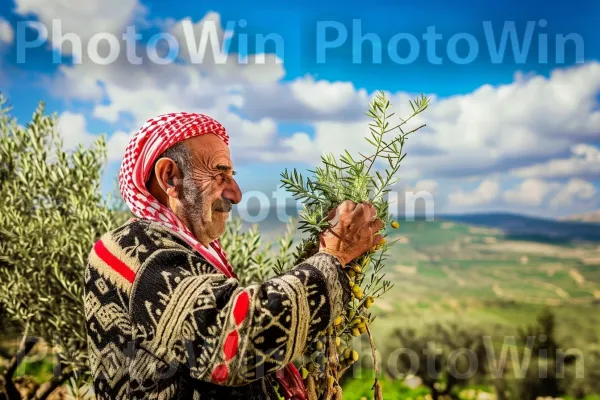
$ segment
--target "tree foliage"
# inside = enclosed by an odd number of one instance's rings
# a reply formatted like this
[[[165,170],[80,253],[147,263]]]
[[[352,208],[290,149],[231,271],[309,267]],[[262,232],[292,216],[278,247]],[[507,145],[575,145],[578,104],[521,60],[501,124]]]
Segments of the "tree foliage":
[[[520,399],[527,400],[535,400],[541,397],[559,398],[567,394],[569,390],[573,385],[573,381],[569,379],[569,367],[577,362],[577,355],[565,353],[566,346],[558,340],[556,329],[556,316],[548,309],[544,309],[538,316],[535,322],[521,329],[518,337],[520,343],[523,347],[523,356],[531,360],[524,376],[517,380],[518,394]]]
[[[295,257],[293,245],[294,223],[290,221],[285,234],[275,242],[264,242],[259,230],[255,224],[245,232],[242,228],[242,219],[236,218],[228,224],[224,235],[220,238],[220,242],[227,255],[229,261],[237,275],[241,285],[245,285],[261,283],[273,275],[280,265],[286,265],[292,262]]]
[[[429,389],[433,400],[444,398],[458,399],[458,390],[469,384],[482,379],[488,372],[485,362],[486,358],[486,350],[482,332],[471,327],[459,325],[455,323],[446,325],[442,324],[431,325],[421,332],[411,327],[394,330],[392,343],[397,344],[404,350],[397,358],[397,363],[391,367],[388,363],[388,374],[397,378],[401,376],[414,375],[420,378],[423,385]]]
[[[5,100],[0,99],[0,230],[0,301],[8,317],[22,328],[24,335],[19,351],[20,357],[14,357],[4,376],[7,392],[12,385],[13,374],[24,356],[40,340],[52,345],[56,364],[60,369],[52,381],[37,388],[37,394],[31,393],[31,398],[42,398],[64,381],[88,371],[83,296],[83,274],[90,248],[99,236],[115,226],[115,219],[99,189],[100,180],[105,159],[105,142],[101,136],[91,148],[79,147],[70,152],[65,151],[56,129],[56,116],[45,115],[42,102],[26,126],[21,126],[10,115]]]

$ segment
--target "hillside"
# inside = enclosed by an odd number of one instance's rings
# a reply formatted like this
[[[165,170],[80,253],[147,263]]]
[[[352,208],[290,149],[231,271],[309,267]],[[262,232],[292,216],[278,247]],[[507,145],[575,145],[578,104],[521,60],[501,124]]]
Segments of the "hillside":
[[[589,223],[571,220],[565,220],[547,219],[507,213],[483,213],[481,214],[439,215],[435,220],[446,220],[464,223],[479,226],[483,226],[501,229],[506,237],[513,239],[524,240],[529,240],[562,244],[583,242],[600,243],[600,223]]]
[[[561,219],[561,220],[568,221],[578,221],[583,222],[600,223],[600,210],[596,210],[588,213],[578,214],[562,218]]]
[[[501,230],[505,238],[517,240],[537,241],[547,243],[575,245],[579,243],[600,243],[600,223],[584,222],[573,220],[566,220],[548,219],[508,213],[480,213],[476,214],[446,214],[436,215],[433,224],[443,221],[457,222],[470,225],[493,228]],[[266,217],[257,222],[261,230],[270,238],[275,237],[285,230],[285,224],[278,215],[290,215],[297,219],[297,210],[293,207],[287,207],[284,213],[273,208],[266,213]],[[232,216],[237,217],[241,214],[234,208]],[[246,213],[252,216],[260,215],[258,211]],[[246,228],[252,223],[245,223]],[[402,217],[398,221],[403,222]],[[423,220],[418,217],[417,220]],[[431,221],[422,221],[428,223]]]
[[[377,334],[384,338],[395,326],[418,325],[446,319],[467,322],[493,329],[498,335],[514,335],[517,327],[530,323],[544,307],[550,306],[561,319],[561,334],[573,336],[576,341],[586,337],[598,337],[596,330],[600,323],[597,310],[600,305],[600,247],[597,243],[579,244],[531,240],[532,229],[527,240],[523,240],[500,229],[449,221],[422,222],[402,222],[400,229],[392,234],[390,241],[398,239],[389,258],[388,278],[396,285],[376,307],[380,316]],[[547,227],[556,230],[563,223],[545,225],[538,220],[541,228]],[[574,233],[568,230],[563,236],[553,230],[552,238],[567,237]],[[501,220],[507,223],[510,219],[497,216],[488,221]],[[523,227],[513,220],[513,229]]]

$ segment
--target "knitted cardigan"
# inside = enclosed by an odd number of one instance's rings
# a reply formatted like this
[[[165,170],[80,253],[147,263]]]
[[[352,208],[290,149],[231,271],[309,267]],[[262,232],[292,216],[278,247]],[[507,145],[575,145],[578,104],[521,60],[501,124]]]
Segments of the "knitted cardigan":
[[[84,298],[90,367],[97,399],[277,399],[275,373],[303,353],[308,343],[328,327],[350,299],[349,283],[336,258],[324,253],[318,253],[282,275],[260,284],[242,287],[236,279],[226,278],[176,234],[156,223],[135,219],[104,235],[93,247],[85,273]]]

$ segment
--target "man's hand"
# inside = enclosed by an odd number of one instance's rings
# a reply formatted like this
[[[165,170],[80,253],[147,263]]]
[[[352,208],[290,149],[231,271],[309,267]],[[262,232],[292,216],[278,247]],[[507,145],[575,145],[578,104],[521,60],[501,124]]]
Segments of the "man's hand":
[[[374,206],[369,203],[356,203],[347,199],[339,205],[336,209],[331,210],[328,216],[328,220],[332,223],[331,227],[321,234],[320,239],[320,251],[333,255],[337,258],[343,266],[370,250],[374,246],[380,243],[382,236],[378,233],[383,226],[383,222],[376,217],[376,211]]]

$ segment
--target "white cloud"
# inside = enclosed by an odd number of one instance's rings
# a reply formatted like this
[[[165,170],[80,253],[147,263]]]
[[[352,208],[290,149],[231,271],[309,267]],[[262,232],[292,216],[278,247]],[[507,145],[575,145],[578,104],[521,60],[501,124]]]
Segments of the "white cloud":
[[[310,165],[320,162],[321,156],[325,153],[330,153],[338,155],[346,150],[357,160],[362,158],[361,155],[370,156],[374,154],[375,148],[365,139],[372,136],[369,131],[369,121],[362,121],[353,122],[319,121],[311,123],[315,133],[311,135],[304,132],[300,132],[288,138],[280,139],[275,147],[275,153],[268,156],[271,161],[287,161],[304,162]],[[422,177],[422,172],[415,168],[414,164],[407,163],[405,159],[402,168],[401,179],[413,181]],[[388,166],[387,161],[383,161],[381,166],[378,162],[375,167]],[[409,126],[417,125],[419,120],[417,118],[414,123],[412,121]],[[388,141],[392,138],[388,137]]]
[[[121,161],[124,153],[131,138],[134,132],[128,133],[121,131],[117,131],[112,134],[108,139],[106,144],[107,148],[107,156],[108,162]]]
[[[63,141],[63,148],[68,151],[74,149],[80,144],[86,147],[92,146],[97,137],[87,132],[86,119],[83,114],[74,113],[66,111],[61,114],[58,118],[56,128],[60,134]]]
[[[178,21],[171,21],[170,26],[166,27],[169,32],[177,38],[179,43],[183,44],[180,49],[180,56],[188,62],[195,56],[199,57],[203,56],[207,58],[199,60],[204,63],[214,61],[214,57],[219,55],[225,44],[226,36],[221,23],[221,17],[219,13],[210,11],[202,19],[195,23],[188,17]],[[213,54],[212,50],[214,45],[219,50],[218,54]],[[204,48],[199,45],[205,40],[208,45]],[[204,54],[203,50],[208,50]]]
[[[101,84],[101,74],[90,73],[82,68],[60,66],[56,75],[50,80],[46,80],[49,92],[58,97],[69,98],[87,101],[101,102],[103,96],[103,90]]]
[[[316,81],[311,77],[307,77],[293,81],[290,85],[291,94],[305,107],[318,113],[329,115],[343,111],[353,99],[355,95],[355,89],[353,84],[349,82],[331,82],[323,80]]]
[[[235,33],[231,31],[224,31],[219,13],[209,11],[202,19],[195,23],[188,17],[178,21],[171,21],[166,28],[177,40],[180,48],[179,57],[193,65],[195,69],[209,75],[212,80],[226,86],[230,86],[241,83],[251,83],[263,85],[277,83],[284,75],[283,61],[274,54],[260,54],[242,55],[228,51],[229,47],[227,42]]]
[[[313,124],[315,133],[313,138],[305,134],[298,141],[299,135],[282,141],[283,151],[279,153],[279,159],[284,160],[305,161],[311,165],[319,161],[322,154],[332,152],[340,152],[346,149],[351,153],[356,155],[360,152],[365,153],[370,145],[362,138],[367,133],[365,123],[354,123],[323,122],[317,122]],[[339,145],[343,142],[343,148]],[[339,126],[343,124],[343,129]]]
[[[31,14],[36,15],[41,23],[46,26],[50,40],[54,48],[61,48],[63,54],[73,53],[73,47],[67,39],[61,47],[61,38],[53,33],[53,28],[64,36],[68,34],[75,34],[80,38],[84,55],[86,52],[87,46],[91,37],[97,34],[104,33],[115,35],[120,39],[125,27],[143,10],[137,0],[85,0],[75,1],[53,0],[15,0],[15,12],[24,16]]]
[[[477,206],[491,203],[491,202],[497,198],[500,192],[500,185],[495,179],[484,179],[478,187],[471,191],[465,191],[461,189],[449,194],[448,198],[451,205],[459,207],[470,206]]]
[[[581,179],[574,178],[569,181],[553,198],[550,203],[552,208],[558,208],[571,206],[578,201],[588,201],[593,199],[597,192],[595,186],[591,183]]]
[[[397,187],[393,192],[397,194],[395,200],[392,196],[390,207],[395,207],[394,202],[397,200],[399,209],[403,206],[406,213],[409,214],[416,210],[423,212],[427,210],[434,211],[433,208],[439,207],[439,203],[443,203],[443,199],[438,195],[440,191],[438,182],[431,179],[424,179],[416,182],[412,185],[404,185],[404,187]],[[403,178],[406,177],[402,173]]]
[[[0,42],[2,42],[8,44],[12,43],[14,38],[14,32],[9,22],[4,19],[0,18]]]
[[[66,151],[71,151],[75,149],[80,145],[90,148],[99,136],[88,132],[86,118],[83,114],[68,112],[63,113],[58,117],[56,128],[60,135],[63,141],[63,149]],[[106,142],[107,150],[107,158],[109,162],[121,160],[131,136],[132,135],[121,131],[117,131],[111,135]]]
[[[246,58],[247,64],[239,63],[237,54],[229,53],[226,65],[173,63],[168,65],[156,65],[147,60],[140,65],[132,65],[124,56],[111,65],[98,65],[88,62],[71,66],[61,65],[58,73],[48,84],[48,90],[55,95],[66,98],[93,102],[93,116],[114,124],[124,118],[131,122],[130,129],[135,130],[148,119],[162,113],[182,110],[206,113],[220,120],[236,137],[232,142],[243,144],[251,149],[274,141],[273,137],[276,133],[276,122],[268,117],[249,119],[242,118],[232,111],[230,107],[242,107],[247,99],[239,93],[242,87],[256,85],[274,85],[284,74],[283,64],[274,54],[252,55]],[[190,25],[195,32],[208,22],[217,24],[219,41],[231,34],[222,31],[219,14],[210,13],[194,25],[189,18],[181,21],[161,21],[165,28],[183,39],[183,23]],[[251,151],[243,154],[249,157],[257,153]]]
[[[399,202],[403,204],[403,197],[410,193],[410,194],[418,197],[422,196],[427,197],[427,193],[433,196],[437,196],[440,192],[440,185],[437,181],[432,179],[428,179],[418,180],[412,184],[403,183],[409,179],[406,179],[405,174],[401,174],[403,179],[393,186],[392,191],[398,193],[400,197]]]
[[[420,180],[416,182],[414,189],[415,192],[419,192],[424,191],[430,193],[433,195],[438,194],[439,184],[437,181],[431,179],[427,179],[425,180]]]
[[[550,193],[560,188],[562,186],[558,183],[550,182],[538,179],[527,179],[515,188],[507,190],[503,193],[503,199],[509,203],[520,204],[530,206],[537,206],[541,205]]]
[[[541,163],[517,169],[512,172],[516,175],[523,177],[556,178],[583,177],[600,177],[600,148],[585,144],[578,144],[571,147],[572,156],[570,158],[554,159],[544,163]]]

